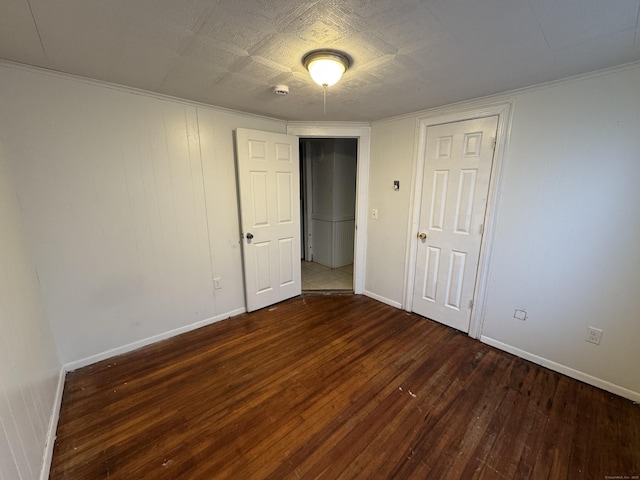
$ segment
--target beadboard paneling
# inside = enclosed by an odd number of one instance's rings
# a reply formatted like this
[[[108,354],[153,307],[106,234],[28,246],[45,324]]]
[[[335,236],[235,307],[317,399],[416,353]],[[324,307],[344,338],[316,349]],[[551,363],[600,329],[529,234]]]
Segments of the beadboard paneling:
[[[60,367],[50,329],[45,317],[36,271],[29,251],[20,215],[20,207],[6,159],[11,154],[4,141],[0,141],[0,332],[0,437],[0,479],[34,479],[39,478],[51,420],[54,416]],[[5,129],[6,123],[3,118],[0,122],[0,136]]]
[[[333,227],[333,258],[332,267],[336,268],[351,264],[353,263],[354,255],[354,244],[355,220],[350,220],[334,222]]]
[[[313,261],[328,267],[332,267],[333,257],[333,222],[315,218],[312,219],[313,237]]]
[[[163,99],[55,75],[3,66],[0,81],[5,122],[4,141],[13,154],[11,163],[24,221],[41,281],[44,302],[63,364],[70,364],[196,324],[244,309],[234,165],[233,130],[239,126],[279,132],[286,130],[284,122],[200,107],[175,100]],[[220,276],[222,289],[214,291],[212,278]]]

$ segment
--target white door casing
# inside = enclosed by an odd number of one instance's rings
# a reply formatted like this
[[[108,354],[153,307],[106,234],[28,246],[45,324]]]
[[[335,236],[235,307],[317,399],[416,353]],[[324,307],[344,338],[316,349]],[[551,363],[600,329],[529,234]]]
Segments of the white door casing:
[[[468,333],[475,287],[493,159],[498,119],[497,115],[488,117],[430,126],[427,130],[418,236],[426,234],[426,238],[416,238],[417,245],[412,310],[419,314]]]
[[[301,294],[299,163],[298,137],[281,134],[238,128],[236,134],[238,161],[238,170],[245,290],[247,311],[253,311]]]
[[[371,128],[369,124],[349,122],[339,123],[326,123],[290,122],[287,126],[287,133],[297,135],[302,138],[358,138],[357,161],[356,210],[356,224],[354,252],[354,294],[362,294],[364,290],[366,241],[369,175]]]
[[[308,262],[313,261],[313,222],[311,221],[313,213],[313,200],[312,163],[310,148],[310,144],[308,141],[305,149],[304,148],[305,158],[301,161],[305,163],[303,169],[305,177],[302,182],[305,198],[304,205],[306,210],[303,216],[304,217],[305,227],[303,230],[307,236],[304,242],[303,242],[306,247],[304,254],[304,260]]]

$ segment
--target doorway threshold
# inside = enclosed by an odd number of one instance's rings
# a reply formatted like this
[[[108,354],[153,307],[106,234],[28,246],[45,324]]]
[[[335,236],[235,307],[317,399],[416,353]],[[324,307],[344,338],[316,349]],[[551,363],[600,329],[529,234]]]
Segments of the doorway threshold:
[[[354,295],[353,290],[348,290],[331,289],[327,290],[302,290],[301,296],[309,296],[330,295]]]

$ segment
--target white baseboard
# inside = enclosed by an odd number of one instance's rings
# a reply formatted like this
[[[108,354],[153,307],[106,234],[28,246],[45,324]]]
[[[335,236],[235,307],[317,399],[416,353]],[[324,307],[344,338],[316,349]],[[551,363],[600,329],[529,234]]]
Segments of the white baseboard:
[[[49,476],[55,442],[57,429],[63,394],[66,372],[65,368],[61,365],[58,376],[58,383],[50,417],[44,453],[42,466],[40,474],[40,480],[47,480]]]
[[[373,299],[391,306],[396,308],[401,309],[402,307],[401,303],[384,297],[366,290],[364,290],[363,293],[364,295],[369,297]]]
[[[481,336],[480,340],[484,343],[550,369],[575,379],[636,402],[640,404],[640,393],[628,389],[590,375],[528,352],[485,336]]]
[[[72,371],[98,362],[106,359],[132,351],[137,349],[196,329],[247,312],[244,307],[185,326],[159,334],[119,347],[112,349],[81,359],[66,363],[63,367],[68,371]]]

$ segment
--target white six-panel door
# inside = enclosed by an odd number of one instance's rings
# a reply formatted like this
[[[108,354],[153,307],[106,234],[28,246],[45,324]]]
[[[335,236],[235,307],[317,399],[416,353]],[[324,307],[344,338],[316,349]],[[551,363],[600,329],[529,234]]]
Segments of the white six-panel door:
[[[243,255],[247,311],[253,311],[301,294],[300,214],[299,199],[299,160],[298,137],[239,128],[236,133]]]
[[[483,226],[490,180],[498,118],[494,116],[428,127],[424,163],[424,177],[419,226],[417,255],[412,310],[419,314],[462,331],[468,332],[483,230]]]

